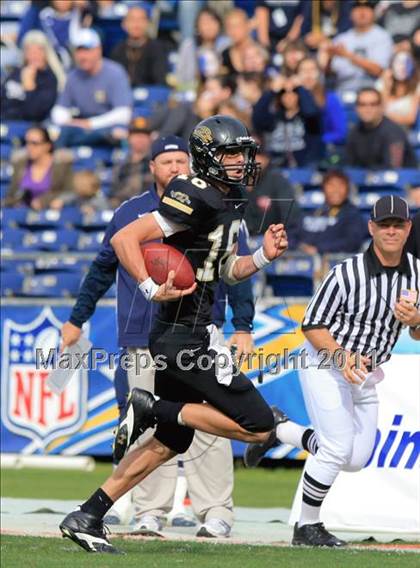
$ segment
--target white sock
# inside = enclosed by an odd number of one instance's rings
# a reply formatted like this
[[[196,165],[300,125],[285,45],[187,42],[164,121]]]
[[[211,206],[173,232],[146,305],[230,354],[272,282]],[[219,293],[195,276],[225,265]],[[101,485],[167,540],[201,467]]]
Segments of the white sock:
[[[286,422],[278,424],[276,428],[276,435],[279,441],[283,443],[289,444],[297,448],[304,449],[302,443],[302,436],[307,429],[308,428],[288,420]]]
[[[300,527],[307,524],[315,524],[320,522],[320,507],[313,506],[306,503],[302,502],[301,514],[298,522],[298,526]]]
[[[318,523],[320,518],[320,512],[321,506],[331,486],[322,483],[312,477],[305,470],[303,478],[303,491],[301,515],[299,521],[298,526]]]
[[[177,423],[182,426],[187,426],[185,422],[183,421],[182,416],[182,409],[178,414],[177,419]]]

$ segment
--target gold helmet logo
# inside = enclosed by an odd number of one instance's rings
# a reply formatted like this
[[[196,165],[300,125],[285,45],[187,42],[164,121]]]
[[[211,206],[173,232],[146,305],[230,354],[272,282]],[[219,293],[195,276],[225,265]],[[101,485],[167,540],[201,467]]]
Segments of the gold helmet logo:
[[[195,132],[195,136],[201,140],[204,144],[208,144],[212,142],[213,140],[213,136],[211,130],[206,126],[202,126],[197,128]]]

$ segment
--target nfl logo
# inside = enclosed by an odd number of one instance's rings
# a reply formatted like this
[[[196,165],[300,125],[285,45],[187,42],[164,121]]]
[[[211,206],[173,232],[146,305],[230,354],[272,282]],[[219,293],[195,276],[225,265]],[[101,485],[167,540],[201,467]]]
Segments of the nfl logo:
[[[57,347],[59,342],[59,333],[62,323],[55,317],[50,308],[44,308],[39,316],[29,324],[21,325],[9,319],[5,321],[2,348],[2,415],[5,426],[13,433],[33,439],[32,450],[45,449],[48,444],[56,438],[72,434],[80,429],[87,417],[87,371],[82,369],[76,371],[69,385],[59,396],[51,392],[46,383],[51,369],[36,368],[36,349],[42,349],[46,361],[49,350]]]

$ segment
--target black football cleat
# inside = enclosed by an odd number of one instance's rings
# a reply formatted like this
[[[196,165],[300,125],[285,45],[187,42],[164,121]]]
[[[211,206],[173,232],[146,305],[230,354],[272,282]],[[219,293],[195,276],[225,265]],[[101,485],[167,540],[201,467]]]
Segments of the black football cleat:
[[[261,461],[267,451],[272,448],[277,446],[282,442],[277,438],[276,431],[277,425],[288,421],[289,419],[286,414],[275,406],[271,407],[274,416],[275,426],[266,442],[262,443],[252,443],[247,446],[244,456],[244,462],[246,467],[256,467]]]
[[[292,544],[294,546],[330,547],[344,547],[347,543],[344,541],[339,539],[325,529],[323,523],[309,524],[298,527],[298,523],[295,523]]]
[[[88,552],[99,553],[122,554],[109,541],[107,537],[105,527],[102,520],[88,513],[78,510],[72,512],[65,517],[59,527],[63,536],[72,540],[81,547]]]
[[[156,420],[153,410],[155,399],[151,393],[142,389],[134,388],[131,392],[122,418],[116,430],[113,451],[114,460],[118,462],[122,459],[128,449],[138,438],[142,434],[150,427],[155,426]]]

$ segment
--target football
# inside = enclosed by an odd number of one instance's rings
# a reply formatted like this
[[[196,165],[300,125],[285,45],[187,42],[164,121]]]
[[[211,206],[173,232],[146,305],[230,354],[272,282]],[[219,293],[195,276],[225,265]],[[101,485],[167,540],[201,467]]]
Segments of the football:
[[[186,289],[193,285],[195,281],[195,273],[188,259],[179,251],[175,248],[169,245],[161,243],[147,243],[141,247],[142,253],[144,257],[146,268],[149,274],[158,285],[162,284],[167,281],[168,273],[172,270],[175,272],[174,285],[177,289]]]

